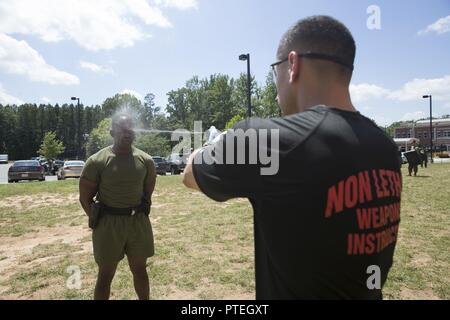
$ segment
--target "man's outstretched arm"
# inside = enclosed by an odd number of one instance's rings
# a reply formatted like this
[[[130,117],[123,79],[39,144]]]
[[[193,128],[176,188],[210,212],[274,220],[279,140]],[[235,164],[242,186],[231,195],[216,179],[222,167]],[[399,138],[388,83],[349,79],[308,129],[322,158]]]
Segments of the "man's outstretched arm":
[[[195,179],[193,172],[193,160],[195,156],[201,149],[197,149],[191,154],[189,158],[186,166],[183,172],[183,183],[186,187],[194,189],[200,191],[200,189]]]

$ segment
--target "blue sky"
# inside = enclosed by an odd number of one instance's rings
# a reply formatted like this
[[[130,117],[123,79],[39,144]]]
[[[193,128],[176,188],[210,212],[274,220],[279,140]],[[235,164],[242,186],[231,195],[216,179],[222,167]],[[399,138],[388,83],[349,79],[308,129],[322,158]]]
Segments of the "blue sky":
[[[139,97],[153,91],[158,105],[166,106],[166,92],[180,87],[194,75],[205,77],[214,73],[221,73],[236,77],[245,70],[245,63],[238,60],[238,54],[250,52],[252,72],[262,85],[269,70],[269,64],[275,61],[275,54],[280,37],[297,19],[316,14],[326,14],[338,18],[351,30],[357,44],[357,54],[351,90],[354,104],[364,114],[385,125],[395,121],[421,118],[428,115],[428,104],[421,96],[429,93],[433,94],[434,115],[450,114],[450,0],[414,1],[363,1],[359,0],[327,1],[186,0],[1,0],[0,5],[0,103],[70,103],[70,96],[79,96],[84,104],[100,104],[108,97],[120,92],[134,92]],[[379,22],[379,28],[369,29],[366,22]],[[379,10],[379,15],[374,15],[372,4]]]

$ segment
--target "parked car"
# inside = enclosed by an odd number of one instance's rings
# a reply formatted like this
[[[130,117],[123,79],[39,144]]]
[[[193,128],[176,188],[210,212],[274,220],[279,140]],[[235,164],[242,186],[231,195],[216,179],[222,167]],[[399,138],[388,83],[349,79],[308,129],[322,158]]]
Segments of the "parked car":
[[[168,166],[168,163],[167,163],[165,158],[158,156],[153,156],[152,158],[155,164],[156,172],[157,174],[162,175],[166,175],[167,170]]]
[[[0,164],[7,164],[8,162],[8,154],[0,154]]]
[[[32,157],[31,160],[35,160],[40,162],[39,163],[44,167],[45,174],[48,175],[54,175],[56,171],[52,170],[52,166],[50,163],[50,161],[43,157]]]
[[[54,163],[53,167],[54,166],[55,173],[61,168],[64,166],[64,161],[62,160],[55,160]]]
[[[79,178],[81,175],[81,173],[85,164],[85,162],[84,161],[76,160],[70,160],[72,161],[68,161],[64,162],[64,165],[60,168],[59,169],[57,173],[57,179],[59,180],[63,180],[67,178],[72,177]]]
[[[46,173],[48,173],[48,166],[47,161],[46,159],[41,157],[38,157],[30,160],[35,160],[39,162],[41,166],[43,166]]]
[[[186,165],[189,155],[190,154],[182,154],[184,155],[176,154],[170,154],[166,159],[168,165],[167,172],[171,172],[172,175],[179,174],[183,171]]]
[[[58,170],[64,165],[64,161],[60,160],[56,160],[50,159],[52,160],[48,160],[45,162],[43,162],[43,165],[46,170],[46,173],[49,175],[57,175]]]
[[[45,174],[47,175],[51,175],[53,174],[51,168],[51,166],[48,160],[44,158],[38,158],[39,163],[44,167]]]
[[[34,180],[45,181],[45,173],[44,168],[38,161],[34,160],[21,160],[16,162],[8,169],[8,182],[17,182],[21,180]]]

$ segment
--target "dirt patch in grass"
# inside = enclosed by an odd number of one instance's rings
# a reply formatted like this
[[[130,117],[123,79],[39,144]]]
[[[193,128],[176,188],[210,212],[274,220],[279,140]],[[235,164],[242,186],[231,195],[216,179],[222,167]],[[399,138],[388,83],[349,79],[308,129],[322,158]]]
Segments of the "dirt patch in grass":
[[[434,294],[433,289],[429,288],[418,290],[410,289],[406,287],[402,288],[400,292],[400,296],[402,300],[440,300],[440,298]]]
[[[0,200],[0,209],[15,209],[13,210],[31,209],[43,207],[49,207],[72,204],[78,203],[78,193],[73,193],[65,195],[55,194],[43,193],[41,194],[24,195],[14,196],[8,197]]]
[[[420,253],[418,254],[413,256],[411,263],[417,267],[419,268],[422,267],[426,266],[433,262],[433,260],[428,254],[424,253]]]
[[[90,233],[89,229],[83,226],[60,226],[53,228],[49,228],[41,227],[38,232],[28,233],[19,237],[1,237],[0,249],[3,258],[0,262],[0,281],[8,278],[12,275],[16,273],[18,267],[25,268],[30,268],[48,261],[59,258],[62,256],[60,251],[50,250],[46,250],[43,257],[29,258],[35,254],[37,249],[54,244],[67,245],[67,250],[73,250],[72,246],[83,244],[81,248],[77,251],[81,253],[91,251],[91,246],[89,242],[80,242]]]

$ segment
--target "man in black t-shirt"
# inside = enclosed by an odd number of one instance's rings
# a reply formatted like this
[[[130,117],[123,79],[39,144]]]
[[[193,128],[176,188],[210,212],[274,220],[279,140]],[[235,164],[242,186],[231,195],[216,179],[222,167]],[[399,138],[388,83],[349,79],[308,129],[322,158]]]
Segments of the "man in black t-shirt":
[[[240,122],[212,145],[193,152],[186,167],[183,181],[186,186],[200,190],[215,201],[224,201],[237,197],[249,198],[254,211],[256,299],[382,299],[381,291],[392,263],[400,218],[400,203],[402,184],[397,148],[391,139],[370,120],[355,110],[350,99],[349,88],[355,54],[355,45],[352,35],[342,23],[328,16],[315,16],[301,20],[288,30],[282,38],[277,53],[278,61],[272,65],[276,81],[279,104],[284,117],[268,119],[253,118]]]

